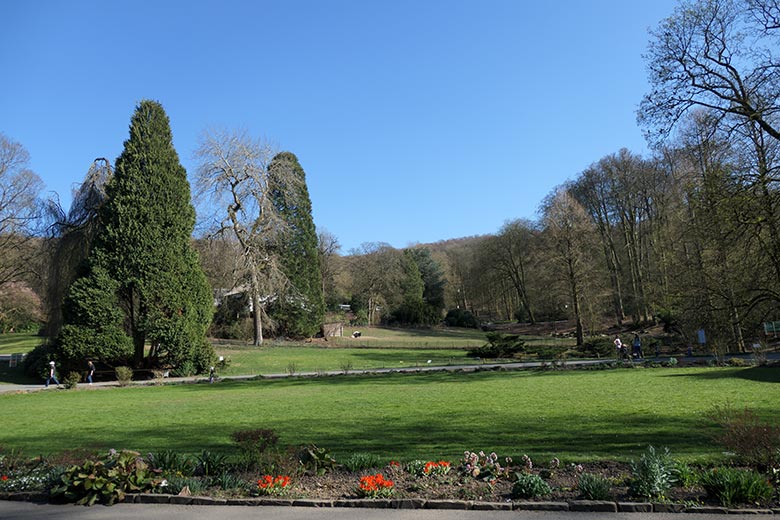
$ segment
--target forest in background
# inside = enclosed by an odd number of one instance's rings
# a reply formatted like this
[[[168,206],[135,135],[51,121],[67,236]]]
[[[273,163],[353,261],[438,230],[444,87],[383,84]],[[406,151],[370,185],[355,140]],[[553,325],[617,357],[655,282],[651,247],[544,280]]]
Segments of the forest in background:
[[[763,337],[761,323],[780,319],[780,199],[778,172],[780,66],[773,54],[780,30],[780,10],[775,2],[759,0],[705,0],[684,3],[652,32],[647,59],[651,89],[640,104],[639,123],[646,131],[653,150],[647,157],[624,149],[598,159],[562,186],[555,186],[539,206],[536,219],[509,218],[495,234],[449,240],[399,250],[382,243],[367,243],[342,255],[337,238],[321,228],[316,237],[316,254],[308,253],[303,264],[291,261],[303,256],[277,249],[257,249],[241,243],[241,235],[210,232],[193,239],[203,270],[222,307],[217,309],[211,333],[257,338],[256,308],[268,313],[259,330],[288,337],[313,335],[316,327],[291,325],[307,318],[294,303],[297,289],[281,299],[276,313],[266,299],[281,287],[294,288],[292,271],[312,281],[305,267],[316,265],[318,284],[330,319],[351,319],[358,323],[424,326],[440,324],[448,313],[456,325],[501,321],[574,320],[577,341],[610,325],[632,327],[658,323],[687,343],[700,329],[706,331],[708,342],[718,349],[740,350]],[[51,322],[69,286],[61,281],[62,255],[85,258],[95,200],[111,173],[111,162],[101,158],[90,169],[68,215],[54,204],[40,202],[41,182],[27,167],[30,158],[22,145],[3,135],[0,141],[0,177],[3,183],[0,214],[0,328],[4,331],[35,328]],[[285,199],[285,194],[302,190],[293,175],[282,190],[269,190],[267,201],[289,223],[299,217],[299,206]],[[220,140],[203,143],[203,165]],[[253,296],[242,289],[261,274]],[[273,153],[266,151],[264,171],[272,172]],[[276,258],[255,273],[249,267]],[[350,315],[338,316],[344,305],[350,305]]]

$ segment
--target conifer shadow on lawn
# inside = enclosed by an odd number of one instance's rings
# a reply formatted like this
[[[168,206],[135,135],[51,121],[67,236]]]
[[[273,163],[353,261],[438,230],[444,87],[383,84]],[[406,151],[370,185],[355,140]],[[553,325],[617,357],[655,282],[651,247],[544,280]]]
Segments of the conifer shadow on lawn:
[[[739,367],[715,369],[707,371],[699,371],[688,373],[677,373],[664,375],[664,377],[677,378],[688,378],[704,380],[713,380],[728,379],[732,378],[764,383],[780,383],[780,366],[754,366],[756,367],[744,368]]]
[[[749,400],[763,416],[779,412],[775,401],[761,381],[736,381],[725,376],[704,383],[696,374],[718,369],[625,370],[621,371],[503,372],[394,374],[378,376],[335,376],[311,378],[266,379],[103,390],[50,391],[18,396],[0,396],[0,445],[38,453],[50,453],[84,447],[97,449],[126,448],[144,452],[173,449],[194,454],[205,449],[230,453],[235,448],[229,436],[241,429],[267,428],[278,432],[281,445],[292,446],[314,443],[329,450],[338,458],[357,452],[368,452],[396,460],[443,458],[456,461],[465,450],[495,451],[501,456],[555,457],[576,462],[598,459],[635,459],[648,445],[668,447],[676,458],[716,458],[721,451],[710,441],[715,427],[705,419],[705,412],[720,399],[730,399],[738,405]],[[672,380],[665,378],[674,374],[689,375]]]

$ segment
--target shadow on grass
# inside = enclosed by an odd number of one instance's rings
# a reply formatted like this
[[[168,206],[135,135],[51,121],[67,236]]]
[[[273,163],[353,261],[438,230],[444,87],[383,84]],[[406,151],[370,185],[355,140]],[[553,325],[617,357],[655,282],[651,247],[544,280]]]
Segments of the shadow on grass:
[[[335,375],[290,377],[275,379],[259,377],[255,379],[241,380],[223,380],[211,385],[205,382],[194,384],[187,383],[173,386],[180,387],[185,391],[204,391],[206,386],[211,391],[218,391],[235,390],[238,386],[245,387],[255,385],[260,389],[264,385],[272,385],[276,388],[306,386],[315,383],[324,383],[330,386],[342,386],[375,388],[379,386],[396,386],[400,382],[412,385],[420,384],[465,382],[500,380],[504,381],[508,378],[521,377],[547,376],[560,374],[564,376],[567,372],[520,371],[492,370],[488,369],[475,371],[465,371],[457,369],[453,371],[434,371],[410,373],[402,373],[398,372],[377,374],[339,374]]]
[[[571,462],[598,459],[628,459],[637,457],[648,445],[669,448],[673,456],[715,456],[708,431],[698,419],[675,420],[674,426],[659,423],[658,418],[632,414],[613,416],[608,422],[596,423],[581,417],[572,417],[565,428],[551,429],[542,421],[532,422],[505,420],[494,422],[475,416],[473,424],[469,428],[454,427],[450,417],[399,422],[377,419],[334,422],[323,418],[308,420],[292,420],[284,417],[258,418],[255,427],[272,428],[280,435],[280,445],[296,446],[313,443],[326,448],[340,458],[352,453],[367,452],[390,458],[448,458],[455,461],[466,451],[495,451],[501,457],[510,456],[518,460],[523,454],[557,456]],[[207,427],[182,421],[152,428],[144,424],[121,430],[108,427],[75,427],[57,432],[58,442],[74,449],[87,447],[96,451],[115,449],[133,449],[144,453],[170,449],[190,453],[206,450],[237,454],[237,449],[230,439],[231,433],[247,426],[224,423],[216,415]],[[19,431],[4,437],[8,446],[22,446],[24,451],[46,453],[51,439]]]
[[[748,380],[757,382],[774,383],[780,383],[780,367],[753,367],[747,368],[725,367],[720,369],[713,369],[705,371],[698,371],[694,373],[680,373],[664,375],[661,377],[683,378],[687,378],[709,380],[714,380],[728,378],[732,378]]]
[[[28,377],[21,366],[10,368],[8,361],[0,361],[0,384],[22,384],[26,385],[43,384],[43,380],[41,379]]]

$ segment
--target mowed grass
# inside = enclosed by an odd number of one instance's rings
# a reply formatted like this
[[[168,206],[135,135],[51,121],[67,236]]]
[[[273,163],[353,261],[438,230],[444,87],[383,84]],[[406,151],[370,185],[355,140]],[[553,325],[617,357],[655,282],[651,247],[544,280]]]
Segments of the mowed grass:
[[[483,331],[476,329],[458,328],[402,329],[379,327],[349,327],[345,326],[343,330],[344,336],[328,338],[328,343],[336,346],[349,347],[394,348],[406,348],[410,347],[435,349],[442,348],[460,349],[483,346],[486,342],[486,337]],[[361,331],[361,337],[357,338],[350,337],[354,331]]]
[[[346,348],[300,347],[283,346],[245,347],[219,345],[216,349],[219,354],[231,360],[229,366],[219,371],[221,376],[234,375],[282,374],[295,373],[373,369],[380,368],[401,368],[428,365],[447,365],[475,363],[474,359],[467,357],[467,349],[382,348]]]
[[[262,348],[230,342],[215,342],[215,349],[219,355],[229,358],[231,364],[225,369],[219,371],[220,375],[268,374],[353,370],[412,367],[430,365],[458,365],[479,363],[475,359],[467,356],[468,350],[486,344],[487,340],[484,332],[474,329],[453,328],[409,329],[345,327],[343,337],[329,338],[327,342],[318,346],[292,346],[288,343],[267,342]],[[544,337],[530,337],[524,337],[527,344],[543,344],[562,347],[573,345],[573,340]],[[350,337],[353,331],[361,331],[361,338]]]
[[[648,445],[669,447],[674,456],[689,460],[718,458],[721,450],[710,439],[714,430],[704,417],[713,405],[728,402],[737,408],[750,407],[766,418],[776,418],[780,413],[780,370],[769,368],[692,368],[684,369],[627,369],[603,371],[449,373],[270,380],[107,389],[49,390],[27,394],[0,394],[0,446],[37,454],[84,448],[91,450],[130,448],[145,452],[170,449],[193,453],[206,449],[235,454],[229,435],[238,429],[273,428],[284,445],[311,443],[330,449],[337,458],[356,452],[368,452],[397,460],[441,458],[456,459],[466,450],[492,450],[503,456],[559,457],[567,462],[636,457]]]
[[[25,353],[32,350],[43,341],[42,337],[35,334],[9,333],[4,334],[0,334],[0,354]]]

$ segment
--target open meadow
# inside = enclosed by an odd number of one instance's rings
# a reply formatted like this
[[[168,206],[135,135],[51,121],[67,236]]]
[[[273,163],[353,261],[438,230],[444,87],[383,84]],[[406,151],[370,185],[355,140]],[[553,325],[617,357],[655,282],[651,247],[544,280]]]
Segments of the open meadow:
[[[225,381],[214,383],[100,389],[56,390],[0,395],[0,446],[37,454],[77,450],[137,449],[143,453],[168,449],[192,453],[209,450],[235,454],[230,434],[241,429],[268,428],[278,432],[281,445],[316,444],[329,450],[338,458],[357,452],[369,452],[389,459],[434,458],[456,459],[466,450],[492,450],[503,456],[557,457],[572,462],[599,459],[622,459],[634,457],[649,445],[668,447],[676,457],[695,461],[721,457],[720,449],[710,441],[714,428],[704,416],[714,405],[728,403],[737,408],[749,407],[766,419],[780,415],[780,370],[766,367],[732,368],[680,368],[502,372],[398,374],[376,376],[340,376],[275,380]]]

